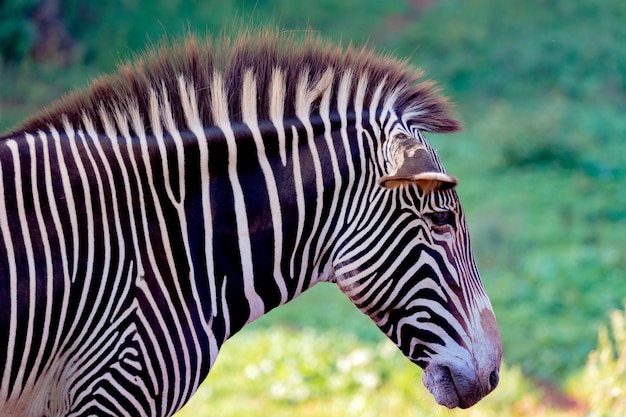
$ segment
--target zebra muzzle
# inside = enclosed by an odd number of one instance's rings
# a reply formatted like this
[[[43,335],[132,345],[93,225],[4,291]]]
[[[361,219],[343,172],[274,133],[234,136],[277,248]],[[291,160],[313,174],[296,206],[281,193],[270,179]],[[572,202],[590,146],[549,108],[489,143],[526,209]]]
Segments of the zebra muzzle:
[[[494,390],[499,381],[499,374],[498,369],[494,369],[487,374],[486,378],[481,378],[480,374],[477,375],[472,368],[467,369],[453,368],[449,366],[434,363],[427,366],[424,371],[423,378],[423,382],[425,386],[431,393],[434,397],[437,403],[450,409],[458,407],[463,409],[471,407],[492,391]]]

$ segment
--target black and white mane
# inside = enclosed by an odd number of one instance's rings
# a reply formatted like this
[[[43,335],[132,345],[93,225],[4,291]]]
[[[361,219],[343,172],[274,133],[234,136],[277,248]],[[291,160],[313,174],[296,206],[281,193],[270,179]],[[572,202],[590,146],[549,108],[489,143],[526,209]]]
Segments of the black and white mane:
[[[13,133],[34,132],[61,125],[65,119],[74,127],[80,126],[86,118],[93,122],[96,131],[102,131],[101,111],[113,114],[117,111],[128,114],[131,108],[139,109],[148,135],[152,129],[146,113],[150,107],[151,92],[161,95],[166,91],[176,126],[185,126],[184,108],[180,95],[180,82],[194,88],[200,117],[205,127],[214,126],[210,109],[213,79],[217,75],[222,77],[228,99],[228,113],[232,124],[240,121],[243,96],[244,73],[251,70],[256,82],[258,120],[267,120],[273,78],[280,77],[285,89],[284,119],[295,116],[298,84],[304,82],[322,89],[330,83],[337,83],[348,72],[353,84],[344,86],[354,95],[359,79],[366,78],[369,87],[383,84],[382,96],[395,95],[394,109],[400,114],[414,116],[418,128],[425,131],[450,132],[460,129],[459,122],[450,116],[447,102],[430,81],[420,81],[421,71],[390,56],[376,54],[366,47],[358,48],[350,45],[346,49],[326,42],[317,36],[309,34],[302,40],[295,35],[286,35],[271,30],[259,33],[248,33],[235,38],[201,39],[190,34],[172,45],[165,42],[148,50],[132,62],[122,65],[113,75],[100,76],[85,89],[65,96],[15,129]],[[365,107],[371,101],[375,88],[367,88],[364,100]],[[336,103],[335,97],[331,97],[331,103]]]

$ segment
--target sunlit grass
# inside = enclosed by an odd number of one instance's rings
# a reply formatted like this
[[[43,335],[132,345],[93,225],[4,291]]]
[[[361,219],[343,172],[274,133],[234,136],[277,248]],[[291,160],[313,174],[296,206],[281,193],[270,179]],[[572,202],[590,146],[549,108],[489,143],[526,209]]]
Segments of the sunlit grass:
[[[571,381],[570,388],[574,394],[588,399],[592,412],[589,417],[601,417],[610,416],[621,417],[626,416],[626,303],[624,311],[616,310],[611,313],[611,325],[600,330],[597,347],[589,356],[587,364],[580,376]]]

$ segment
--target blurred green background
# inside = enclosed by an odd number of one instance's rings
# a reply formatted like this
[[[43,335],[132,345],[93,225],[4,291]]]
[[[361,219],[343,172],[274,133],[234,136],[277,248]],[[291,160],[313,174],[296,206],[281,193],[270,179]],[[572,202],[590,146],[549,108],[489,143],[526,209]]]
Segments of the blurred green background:
[[[626,332],[623,303],[626,296],[626,7],[624,0],[533,0],[514,2],[491,0],[358,0],[293,2],[286,0],[124,0],[96,2],[73,0],[3,0],[0,5],[0,131],[6,130],[63,93],[86,84],[94,75],[115,70],[116,65],[165,35],[174,37],[189,30],[202,34],[234,33],[240,26],[272,25],[283,30],[316,30],[328,39],[367,44],[408,60],[424,69],[428,78],[436,79],[453,101],[466,130],[451,136],[429,136],[449,171],[461,179],[458,190],[468,216],[477,262],[501,327],[506,365],[499,388],[475,409],[453,413],[457,415],[515,415],[626,416]],[[378,330],[333,287],[320,285],[294,302],[267,315],[227,343],[213,373],[180,416],[351,415],[446,415],[421,387],[420,371],[391,349]]]

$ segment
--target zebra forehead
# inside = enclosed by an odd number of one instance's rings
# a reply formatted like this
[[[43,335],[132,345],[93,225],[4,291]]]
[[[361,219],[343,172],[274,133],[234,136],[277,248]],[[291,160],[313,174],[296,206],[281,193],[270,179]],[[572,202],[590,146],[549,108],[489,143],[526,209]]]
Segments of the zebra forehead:
[[[377,53],[367,47],[343,46],[327,42],[315,33],[299,34],[265,30],[243,32],[236,37],[202,38],[192,35],[187,35],[171,43],[164,41],[152,47],[120,66],[117,72],[98,77],[86,88],[63,97],[12,131],[16,133],[46,130],[51,126],[61,126],[64,119],[79,127],[85,117],[93,120],[97,130],[103,131],[102,108],[114,115],[121,110],[128,113],[132,109],[139,109],[147,131],[151,129],[149,120],[152,93],[167,94],[174,120],[178,126],[186,124],[179,86],[181,77],[195,89],[201,120],[205,127],[216,125],[210,107],[215,76],[221,77],[228,97],[228,117],[235,123],[242,117],[243,101],[252,99],[244,90],[251,80],[244,75],[252,74],[255,80],[257,120],[269,120],[272,115],[271,97],[277,97],[276,88],[282,89],[278,97],[283,97],[283,118],[297,117],[297,98],[303,79],[308,82],[312,99],[320,98],[324,90],[331,88],[336,99],[338,88],[348,89],[352,99],[360,89],[359,101],[368,107],[378,86],[382,86],[382,98],[393,97],[393,110],[402,116],[402,121],[409,126],[413,124],[424,130],[439,132],[457,131],[461,125],[451,116],[447,99],[441,96],[432,82],[421,80],[422,72],[406,62],[384,54]],[[356,88],[365,78],[369,88]],[[282,82],[277,84],[277,74]]]

